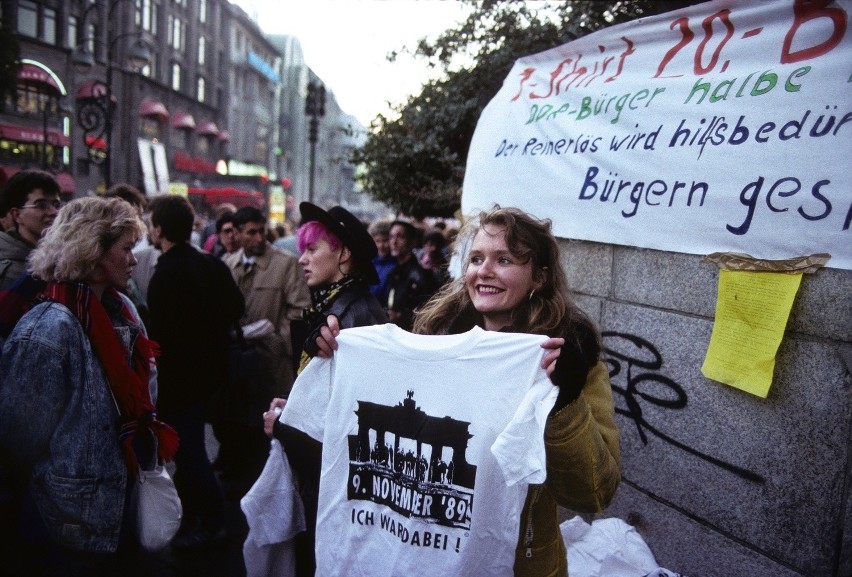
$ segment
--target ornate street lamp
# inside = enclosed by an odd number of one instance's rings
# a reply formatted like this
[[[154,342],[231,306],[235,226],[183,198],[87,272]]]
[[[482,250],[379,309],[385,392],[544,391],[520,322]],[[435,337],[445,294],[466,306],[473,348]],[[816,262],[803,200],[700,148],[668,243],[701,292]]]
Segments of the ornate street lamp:
[[[325,86],[320,82],[309,82],[307,86],[308,91],[306,99],[305,114],[310,117],[309,141],[311,146],[310,153],[309,203],[314,201],[314,183],[315,173],[316,145],[318,138],[318,118],[325,116]]]
[[[105,67],[105,82],[97,80],[92,83],[90,97],[78,107],[77,116],[78,125],[83,129],[83,140],[89,151],[89,159],[96,164],[103,164],[105,185],[107,189],[112,185],[112,175],[111,170],[113,118],[115,104],[112,90],[113,70],[116,65],[113,54],[118,41],[125,38],[139,36],[142,32],[135,32],[112,35],[113,28],[116,24],[113,14],[115,7],[125,0],[113,0],[109,5],[107,16],[107,45]],[[127,48],[127,65],[134,74],[151,63],[152,54],[149,47],[142,39],[138,39]],[[72,52],[72,63],[79,74],[87,74],[95,64],[95,55],[85,50],[84,45],[89,39],[84,39]],[[100,7],[101,3],[92,3],[83,14],[80,21],[84,28],[89,13],[92,8]]]

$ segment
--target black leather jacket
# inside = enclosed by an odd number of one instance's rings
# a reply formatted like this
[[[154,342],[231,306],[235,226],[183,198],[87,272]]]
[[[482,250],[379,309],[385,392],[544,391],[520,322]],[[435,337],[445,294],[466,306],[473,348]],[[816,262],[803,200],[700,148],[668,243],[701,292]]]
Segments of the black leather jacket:
[[[386,282],[387,290],[387,309],[400,313],[401,319],[396,323],[403,329],[410,330],[413,323],[414,310],[426,302],[438,289],[440,285],[434,274],[430,271],[423,268],[414,256],[405,263],[397,265],[389,274]]]
[[[387,314],[378,301],[370,292],[368,287],[361,283],[353,283],[343,288],[335,297],[327,311],[324,311],[324,316],[313,321],[310,326],[306,327],[307,335],[304,345],[304,350],[311,358],[317,353],[316,339],[319,335],[320,329],[325,323],[325,317],[332,315],[337,317],[341,329],[388,323]]]

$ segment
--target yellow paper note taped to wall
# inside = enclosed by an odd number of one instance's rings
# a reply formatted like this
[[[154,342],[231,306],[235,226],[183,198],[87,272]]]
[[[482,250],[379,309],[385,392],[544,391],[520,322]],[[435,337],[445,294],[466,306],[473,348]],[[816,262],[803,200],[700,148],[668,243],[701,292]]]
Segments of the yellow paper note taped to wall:
[[[776,355],[782,339],[792,305],[801,282],[802,273],[755,272],[747,271],[720,270],[715,321],[706,357],[701,372],[708,378],[727,384],[763,398],[767,396],[772,382]]]

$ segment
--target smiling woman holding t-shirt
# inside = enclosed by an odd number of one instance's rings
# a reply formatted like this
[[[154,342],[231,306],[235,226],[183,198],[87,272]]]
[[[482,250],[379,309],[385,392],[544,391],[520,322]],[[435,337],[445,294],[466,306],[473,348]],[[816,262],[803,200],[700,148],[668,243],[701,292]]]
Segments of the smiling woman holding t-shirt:
[[[494,207],[469,223],[456,242],[462,250],[463,274],[443,288],[415,316],[414,333],[432,335],[460,334],[477,327],[489,330],[550,336],[540,346],[547,349],[540,364],[559,391],[545,425],[546,480],[543,484],[530,485],[522,512],[515,552],[514,576],[567,576],[567,554],[558,526],[557,505],[582,513],[597,513],[610,504],[620,480],[620,450],[609,376],[601,357],[600,333],[588,317],[572,302],[566,279],[560,263],[559,250],[548,220],[539,220],[518,209]],[[330,357],[337,346],[338,325],[332,317],[317,341],[319,357]]]

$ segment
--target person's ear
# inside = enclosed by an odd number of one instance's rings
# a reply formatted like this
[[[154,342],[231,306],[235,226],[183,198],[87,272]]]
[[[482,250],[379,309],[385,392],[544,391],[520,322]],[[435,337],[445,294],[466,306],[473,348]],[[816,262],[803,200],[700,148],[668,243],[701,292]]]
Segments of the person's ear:
[[[100,284],[106,282],[107,276],[106,270],[103,265],[99,261],[95,266],[91,273],[87,277],[88,282],[95,284]]]
[[[352,255],[351,250],[344,245],[342,245],[340,254],[339,259],[339,264],[343,265],[348,263],[351,264],[352,259]]]
[[[534,286],[535,290],[540,290],[546,283],[549,277],[548,267],[542,267],[538,269],[537,268],[534,277]]]

